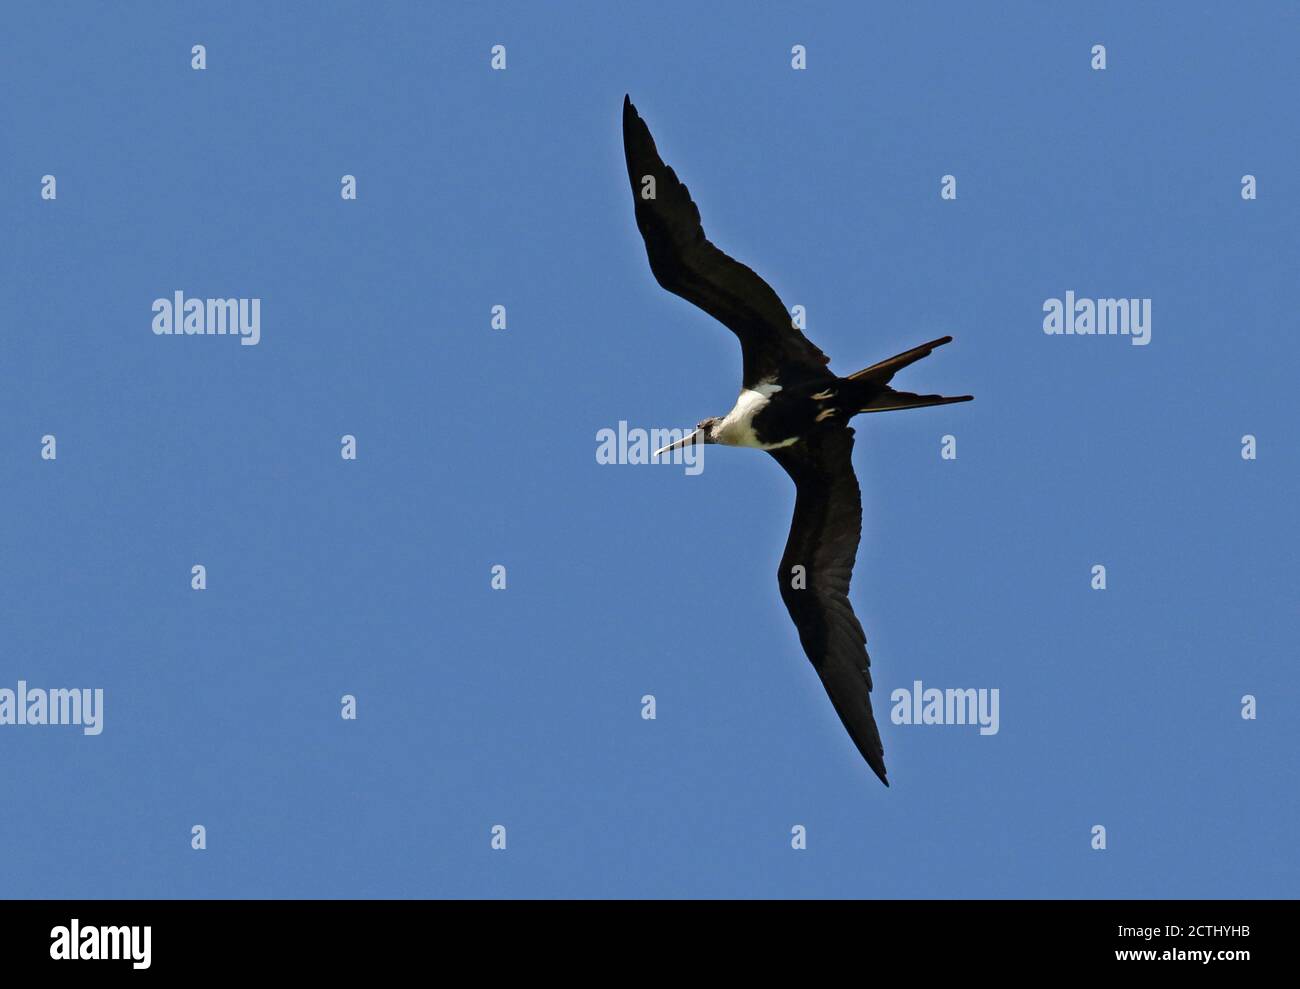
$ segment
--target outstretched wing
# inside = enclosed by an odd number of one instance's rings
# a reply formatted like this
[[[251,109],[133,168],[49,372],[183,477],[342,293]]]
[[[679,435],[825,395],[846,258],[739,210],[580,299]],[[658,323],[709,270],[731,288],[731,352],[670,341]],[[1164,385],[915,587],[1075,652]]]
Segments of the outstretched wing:
[[[653,138],[628,97],[624,97],[623,128],[626,161],[634,201],[636,221],[645,243],[651,269],[660,286],[698,306],[732,330],[742,342],[744,384],[747,388],[791,365],[821,369],[829,359],[792,324],[790,314],[773,289],[750,268],[726,255],[706,238],[697,208],[685,186],[659,156]]]
[[[792,446],[770,452],[796,483],[797,493],[792,526],[778,574],[781,595],[798,631],[803,648],[814,666],[841,721],[871,769],[888,786],[882,744],[870,704],[871,681],[865,635],[849,601],[849,585],[861,534],[861,494],[851,461],[854,430],[847,428],[818,431]]]

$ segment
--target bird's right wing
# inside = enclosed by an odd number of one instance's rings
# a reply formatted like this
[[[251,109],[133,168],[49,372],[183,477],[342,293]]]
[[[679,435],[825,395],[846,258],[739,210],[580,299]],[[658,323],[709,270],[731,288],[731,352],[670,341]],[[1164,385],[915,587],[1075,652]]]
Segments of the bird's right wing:
[[[861,532],[861,496],[851,459],[854,431],[850,428],[835,428],[813,433],[793,446],[769,451],[796,483],[797,494],[792,526],[778,574],[781,596],[797,628],[802,645],[819,676],[840,719],[866,762],[887,786],[883,748],[870,703],[871,680],[865,635],[847,596]]]
[[[696,305],[730,328],[741,341],[744,365],[743,383],[747,388],[791,365],[822,369],[829,359],[792,324],[791,316],[774,290],[750,268],[726,255],[705,237],[698,210],[686,187],[660,157],[648,128],[626,96],[622,116],[625,154],[638,228],[644,240],[652,273],[662,287]]]

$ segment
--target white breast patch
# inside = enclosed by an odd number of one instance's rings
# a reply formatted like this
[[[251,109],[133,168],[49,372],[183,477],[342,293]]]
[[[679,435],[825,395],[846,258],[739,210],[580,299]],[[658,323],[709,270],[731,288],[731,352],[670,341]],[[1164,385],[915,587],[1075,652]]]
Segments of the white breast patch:
[[[771,444],[761,443],[752,427],[753,419],[769,402],[772,395],[782,390],[780,386],[769,380],[758,383],[755,388],[742,390],[733,409],[723,418],[716,431],[717,441],[725,445],[742,446],[768,450],[785,447],[797,442],[798,437]]]

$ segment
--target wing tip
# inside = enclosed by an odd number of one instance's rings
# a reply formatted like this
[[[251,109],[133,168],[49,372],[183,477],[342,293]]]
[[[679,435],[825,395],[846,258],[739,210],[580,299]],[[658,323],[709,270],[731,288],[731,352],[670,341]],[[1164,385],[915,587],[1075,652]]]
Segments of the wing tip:
[[[890,783],[887,777],[887,772],[883,760],[883,751],[874,759],[868,759],[868,764],[872,771],[885,787],[890,787]]]
[[[630,99],[630,94],[625,94],[622,111],[622,125],[624,141],[625,154],[632,154],[632,147],[647,143],[653,151],[654,143],[648,128],[635,106]]]

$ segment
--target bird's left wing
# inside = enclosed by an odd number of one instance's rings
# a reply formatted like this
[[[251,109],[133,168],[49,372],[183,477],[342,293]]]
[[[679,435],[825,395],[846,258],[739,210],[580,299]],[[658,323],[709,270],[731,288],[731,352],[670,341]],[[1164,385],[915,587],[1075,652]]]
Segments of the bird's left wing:
[[[816,670],[841,721],[871,769],[888,786],[881,741],[870,703],[871,680],[865,634],[849,602],[849,585],[861,534],[861,492],[852,466],[853,429],[837,428],[816,432],[789,447],[769,451],[794,480],[797,491],[792,527],[778,574],[781,596],[798,630],[802,646]]]
[[[732,330],[742,343],[744,385],[748,388],[790,366],[822,370],[829,360],[797,327],[776,292],[753,270],[722,252],[705,237],[698,210],[687,188],[661,158],[648,128],[626,96],[622,118],[625,155],[638,228],[644,240],[652,273],[662,287],[701,308]]]

